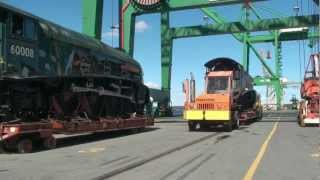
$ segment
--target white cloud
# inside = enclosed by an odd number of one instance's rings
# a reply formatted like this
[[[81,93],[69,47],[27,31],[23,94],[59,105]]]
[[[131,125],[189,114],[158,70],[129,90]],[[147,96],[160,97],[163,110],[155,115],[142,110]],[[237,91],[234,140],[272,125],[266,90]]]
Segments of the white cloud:
[[[150,88],[156,89],[160,89],[160,85],[156,83],[152,82],[146,82],[145,85]]]
[[[102,33],[102,37],[104,38],[111,37],[118,37],[119,35],[119,29],[112,29],[112,31],[110,31]]]
[[[146,30],[150,28],[149,24],[146,21],[142,20],[137,22],[136,21],[135,27],[135,31],[139,33],[145,32]],[[102,38],[117,37],[119,36],[119,28],[115,28],[111,30],[106,32],[102,33]],[[119,25],[115,25],[114,27],[119,27]]]
[[[142,20],[137,22],[136,21],[135,27],[135,31],[140,33],[143,32],[144,32],[151,27],[149,25],[146,21]]]

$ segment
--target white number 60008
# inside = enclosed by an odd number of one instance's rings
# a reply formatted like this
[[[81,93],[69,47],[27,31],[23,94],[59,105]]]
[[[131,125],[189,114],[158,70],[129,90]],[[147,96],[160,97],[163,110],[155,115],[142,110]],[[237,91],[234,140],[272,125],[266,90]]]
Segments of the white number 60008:
[[[34,58],[34,51],[33,49],[20,46],[16,45],[11,45],[10,49],[10,53],[13,55],[22,56],[27,57]]]

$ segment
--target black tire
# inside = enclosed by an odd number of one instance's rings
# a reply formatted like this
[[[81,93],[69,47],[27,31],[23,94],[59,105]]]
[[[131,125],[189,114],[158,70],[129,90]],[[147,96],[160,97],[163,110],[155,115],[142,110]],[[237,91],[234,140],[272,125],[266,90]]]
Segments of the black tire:
[[[302,117],[299,121],[299,123],[301,127],[305,127],[307,125],[304,123],[304,119]]]
[[[132,134],[136,134],[140,132],[138,128],[132,128],[134,129],[130,129],[130,133]]]
[[[238,118],[235,123],[235,129],[239,129],[240,127],[240,120]]]
[[[24,139],[19,140],[17,144],[17,149],[18,153],[31,153],[33,149],[33,144],[32,140],[28,138],[24,138]]]
[[[56,139],[53,137],[49,137],[43,140],[43,147],[48,150],[56,148]]]
[[[229,120],[228,124],[225,125],[225,128],[227,132],[231,132],[233,129],[233,120]]]
[[[236,111],[236,113],[235,111],[233,115],[234,129],[239,129],[240,127],[239,113]]]
[[[195,131],[196,129],[196,127],[197,123],[190,121],[188,121],[188,125],[189,131]]]
[[[259,119],[257,120],[261,121],[263,117],[263,110],[261,109],[259,113]]]
[[[200,125],[200,130],[203,130],[204,131],[209,129],[209,125],[203,122],[201,122]]]
[[[2,146],[0,146],[0,154],[5,153],[6,153],[5,148]]]
[[[145,127],[141,127],[137,129],[139,130],[137,131],[142,132],[146,131],[146,128]]]

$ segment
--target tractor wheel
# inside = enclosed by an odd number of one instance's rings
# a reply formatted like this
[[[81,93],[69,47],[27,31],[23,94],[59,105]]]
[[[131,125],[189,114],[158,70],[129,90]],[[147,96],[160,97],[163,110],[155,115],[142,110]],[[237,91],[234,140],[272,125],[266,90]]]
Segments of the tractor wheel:
[[[209,130],[210,126],[206,123],[202,122],[200,124],[200,130],[204,131]]]
[[[263,117],[263,113],[261,109],[259,112],[258,121],[261,121]]]
[[[239,129],[240,127],[239,113],[236,111],[235,113],[234,111],[233,117],[234,125],[234,129]]]
[[[299,121],[299,123],[301,127],[305,127],[306,126],[303,118],[300,118]]]
[[[33,143],[31,139],[25,138],[26,139],[22,139],[18,141],[17,145],[17,149],[18,153],[31,153],[33,149]]]
[[[228,125],[225,125],[226,130],[227,132],[231,132],[233,129],[234,123],[233,125],[233,120],[228,120],[230,121],[226,124]]]
[[[195,131],[196,129],[196,127],[197,123],[190,121],[188,121],[188,125],[189,131]]]

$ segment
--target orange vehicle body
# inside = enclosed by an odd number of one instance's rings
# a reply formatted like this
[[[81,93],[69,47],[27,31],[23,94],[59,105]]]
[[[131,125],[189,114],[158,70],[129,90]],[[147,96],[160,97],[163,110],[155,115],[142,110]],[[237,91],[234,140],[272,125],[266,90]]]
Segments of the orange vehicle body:
[[[193,78],[184,82],[184,91],[186,95],[186,100],[184,106],[184,119],[188,121],[189,129],[190,131],[197,129],[198,124],[202,128],[207,128],[216,125],[224,125],[229,132],[234,128],[239,128],[241,122],[248,122],[248,120],[261,117],[262,111],[259,95],[253,90],[252,79],[239,63],[231,59],[225,58],[217,58],[206,63],[205,66],[207,69],[205,77],[205,91],[197,97],[195,97],[195,82]]]
[[[319,104],[320,98],[319,99],[320,94],[319,77],[320,70],[319,72],[320,66],[320,54],[313,54],[315,55],[311,55],[307,68],[304,79],[304,82],[302,83],[300,91],[302,100],[300,103],[299,110],[299,125],[304,126],[308,124],[320,124],[319,113]]]

